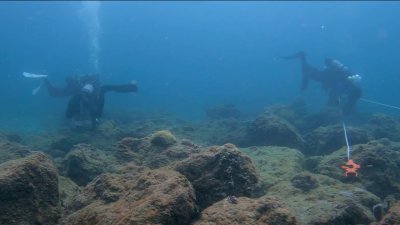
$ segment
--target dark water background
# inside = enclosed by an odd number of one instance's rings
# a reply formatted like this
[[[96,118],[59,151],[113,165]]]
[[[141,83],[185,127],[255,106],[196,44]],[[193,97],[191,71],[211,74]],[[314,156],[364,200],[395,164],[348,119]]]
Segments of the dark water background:
[[[99,39],[98,68],[103,83],[126,83],[133,79],[138,82],[139,90],[138,94],[108,94],[105,109],[105,117],[113,112],[130,112],[134,110],[145,112],[166,111],[184,119],[202,119],[208,107],[223,104],[234,104],[241,110],[249,114],[260,113],[265,106],[278,103],[288,103],[299,95],[300,77],[299,63],[295,61],[281,61],[277,56],[304,50],[313,65],[322,68],[324,57],[334,57],[362,75],[362,85],[365,98],[399,106],[400,44],[400,2],[193,2],[99,2],[98,13],[99,31],[95,36]],[[34,97],[31,92],[38,84],[38,80],[30,80],[22,77],[23,71],[50,75],[49,79],[56,84],[63,85],[65,75],[96,72],[91,57],[93,49],[90,44],[94,37],[90,30],[93,14],[85,15],[83,2],[0,2],[0,130],[34,131],[57,128],[62,120],[68,99],[56,99],[48,97],[44,89]],[[310,109],[320,109],[328,98],[317,84],[313,84],[304,95]],[[359,102],[358,110],[362,112],[382,112],[398,115],[397,111],[363,102]]]

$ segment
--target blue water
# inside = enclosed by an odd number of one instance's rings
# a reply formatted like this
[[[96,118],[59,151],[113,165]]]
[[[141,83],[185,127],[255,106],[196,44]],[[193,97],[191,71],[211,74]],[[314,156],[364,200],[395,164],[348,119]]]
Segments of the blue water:
[[[136,79],[140,90],[137,94],[108,94],[105,109],[105,117],[109,112],[135,110],[143,112],[165,111],[185,119],[200,119],[204,117],[206,108],[221,104],[234,104],[241,110],[250,114],[261,112],[264,107],[278,103],[288,103],[300,94],[300,67],[298,62],[280,60],[277,56],[304,50],[311,64],[322,69],[324,57],[334,57],[362,75],[362,85],[365,98],[399,106],[400,66],[399,60],[400,44],[400,3],[396,2],[182,2],[99,2],[95,14],[84,10],[84,2],[0,2],[0,104],[0,128],[12,130],[33,130],[59,126],[62,120],[68,99],[49,98],[44,90],[32,97],[31,92],[39,82],[21,77],[24,71],[49,75],[52,82],[61,86],[66,75],[93,72],[100,72],[103,83],[125,83]],[[319,109],[325,104],[327,97],[318,84],[312,84],[304,96],[311,109]],[[376,106],[361,101],[358,105],[359,111],[397,113],[384,107]],[[98,32],[94,34],[89,32],[95,15],[98,20]],[[93,47],[93,38],[97,38],[99,48],[95,51]],[[93,53],[98,58],[98,66],[93,61]]]

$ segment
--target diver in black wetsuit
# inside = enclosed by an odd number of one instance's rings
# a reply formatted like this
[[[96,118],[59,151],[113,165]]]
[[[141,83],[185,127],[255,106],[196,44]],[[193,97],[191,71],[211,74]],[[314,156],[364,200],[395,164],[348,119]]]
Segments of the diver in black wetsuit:
[[[341,63],[337,60],[329,58],[325,58],[325,64],[326,68],[322,70],[318,70],[318,69],[310,65],[307,61],[304,52],[300,52],[290,56],[281,57],[284,59],[299,59],[301,63],[302,67],[302,81],[301,90],[304,91],[307,87],[310,79],[320,83],[329,96],[329,104],[340,107],[345,115],[349,113],[354,109],[355,104],[362,94],[362,90],[355,84],[361,80],[361,77],[359,75],[354,73]]]
[[[55,97],[71,97],[68,103],[66,114],[66,118],[71,119],[81,119],[87,116],[90,117],[93,129],[96,125],[103,111],[105,99],[105,93],[109,91],[120,92],[120,93],[137,92],[138,90],[136,83],[134,81],[129,84],[119,85],[101,85],[99,78],[94,75],[86,75],[81,77],[73,76],[66,77],[66,86],[62,88],[51,85],[47,79],[44,80],[44,85],[47,89],[50,96]]]

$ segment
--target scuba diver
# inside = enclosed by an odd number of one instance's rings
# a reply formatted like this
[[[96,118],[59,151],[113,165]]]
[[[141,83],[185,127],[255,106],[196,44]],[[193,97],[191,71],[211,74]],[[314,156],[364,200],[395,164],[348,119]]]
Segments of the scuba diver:
[[[105,101],[105,93],[110,91],[122,93],[137,92],[138,90],[135,80],[128,84],[118,85],[101,85],[99,78],[95,75],[86,75],[82,76],[70,76],[66,77],[66,86],[62,88],[53,86],[45,76],[42,84],[47,88],[50,97],[71,97],[68,103],[66,114],[66,119],[72,119],[81,120],[89,117],[92,124],[92,129],[94,129],[99,120],[99,118],[102,114]]]
[[[357,101],[362,96],[362,90],[357,85],[361,80],[361,76],[352,72],[350,69],[337,60],[330,58],[325,58],[325,69],[320,70],[312,66],[307,62],[305,53],[301,51],[293,55],[280,57],[284,59],[300,59],[302,70],[302,79],[301,90],[304,91],[308,86],[308,82],[310,79],[320,83],[325,91],[328,93],[329,99],[328,104],[339,107],[345,115],[352,112]]]

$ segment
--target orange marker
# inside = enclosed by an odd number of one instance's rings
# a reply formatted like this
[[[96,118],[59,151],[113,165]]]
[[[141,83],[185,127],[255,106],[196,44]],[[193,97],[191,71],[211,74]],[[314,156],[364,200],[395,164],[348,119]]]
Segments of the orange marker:
[[[356,176],[358,176],[357,170],[361,167],[359,166],[361,165],[354,163],[352,159],[349,159],[346,163],[345,165],[341,165],[340,167],[344,170],[344,175],[347,176],[350,174],[352,174]]]

